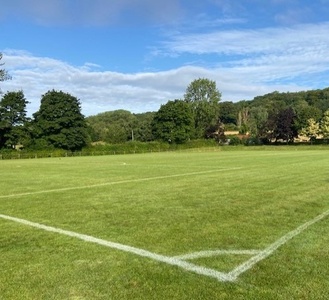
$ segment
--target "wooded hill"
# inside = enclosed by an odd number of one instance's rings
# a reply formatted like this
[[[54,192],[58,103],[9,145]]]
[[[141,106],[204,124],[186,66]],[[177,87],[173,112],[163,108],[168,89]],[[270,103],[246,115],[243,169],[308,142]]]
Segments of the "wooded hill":
[[[268,143],[274,140],[282,139],[286,141],[292,141],[299,133],[308,136],[309,138],[319,136],[327,136],[325,132],[321,132],[319,124],[323,124],[322,129],[324,131],[325,115],[329,108],[329,87],[321,90],[313,90],[297,92],[289,92],[283,93],[276,91],[262,96],[258,96],[253,99],[248,101],[244,100],[236,102],[227,101],[218,103],[219,110],[218,117],[218,124],[210,123],[208,129],[218,130],[218,128],[224,128],[225,131],[234,130],[238,131],[242,134],[248,133],[252,137],[257,138],[259,143]],[[106,112],[86,118],[90,128],[90,133],[93,141],[103,141],[109,143],[120,143],[132,140],[145,141],[151,141],[159,138],[153,134],[155,125],[154,119],[160,112],[150,112],[139,114],[134,114],[125,110],[118,110],[116,111]],[[182,111],[173,112],[175,106],[171,105],[171,114],[167,120],[161,120],[167,123]],[[162,110],[170,103],[174,101],[170,101],[162,106]],[[310,128],[311,125],[315,126],[315,131]],[[207,130],[203,133],[206,138]],[[184,99],[176,101],[184,101]]]

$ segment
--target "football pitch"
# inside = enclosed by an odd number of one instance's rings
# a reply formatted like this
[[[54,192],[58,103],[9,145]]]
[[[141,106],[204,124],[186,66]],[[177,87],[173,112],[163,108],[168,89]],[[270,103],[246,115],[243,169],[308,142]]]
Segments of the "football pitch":
[[[0,161],[1,179],[0,192],[0,299],[326,299],[329,294],[329,247],[329,150],[295,147],[260,147],[226,151],[215,149],[160,153],[108,156],[54,158]]]

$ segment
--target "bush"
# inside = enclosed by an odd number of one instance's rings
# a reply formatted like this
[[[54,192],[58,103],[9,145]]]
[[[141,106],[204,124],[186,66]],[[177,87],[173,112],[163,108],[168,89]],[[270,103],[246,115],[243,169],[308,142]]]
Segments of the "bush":
[[[238,138],[240,137],[234,136],[230,136],[229,138],[228,136],[229,145],[241,145],[242,143],[242,141]]]
[[[328,139],[325,139],[321,138],[323,139],[314,139],[312,140],[312,144],[317,145],[321,145],[326,144],[324,145],[328,144]]]
[[[225,124],[225,131],[235,131],[239,130],[239,128],[236,124],[232,123],[229,123]]]
[[[246,139],[243,142],[244,144],[248,146],[261,145],[263,144],[261,139],[257,137],[250,137]]]

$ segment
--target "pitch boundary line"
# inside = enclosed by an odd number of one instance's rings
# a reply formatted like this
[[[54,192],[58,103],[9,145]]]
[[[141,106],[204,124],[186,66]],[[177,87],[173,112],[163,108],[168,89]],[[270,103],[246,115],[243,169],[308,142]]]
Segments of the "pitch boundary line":
[[[223,254],[225,250],[204,251],[183,255],[173,257],[162,255],[138,248],[126,245],[105,240],[91,236],[46,225],[6,215],[0,214],[0,218],[12,221],[47,231],[56,233],[79,239],[88,242],[131,253],[170,265],[179,267],[187,271],[193,272],[200,275],[211,277],[223,282],[233,282],[237,280],[239,276],[249,270],[255,265],[268,257],[279,248],[314,224],[320,221],[329,215],[329,210],[328,210],[319,215],[289,232],[261,251],[255,250],[235,250],[239,252],[250,251],[257,251],[258,253],[229,272],[227,273],[218,271],[210,268],[204,267],[185,261],[185,259],[197,258],[197,255],[204,255],[207,253],[213,255]],[[228,250],[226,254],[235,254],[230,250]],[[191,257],[194,253],[195,257]]]
[[[267,247],[257,255],[250,258],[250,259],[243,263],[227,274],[231,281],[237,280],[238,276],[252,268],[256,264],[261,261],[265,259],[269,256],[279,248],[298,235],[304,231],[309,227],[320,221],[329,215],[329,209],[321,214],[312,219],[293,230],[289,232],[283,236]]]
[[[179,255],[173,257],[175,258],[183,260],[191,260],[200,258],[216,256],[221,255],[254,255],[259,254],[262,250],[251,249],[249,250],[208,250]]]
[[[162,255],[158,254],[142,249],[130,246],[101,239],[91,236],[70,231],[33,222],[23,219],[13,217],[6,215],[0,214],[0,218],[13,221],[19,223],[47,231],[53,232],[72,237],[77,238],[84,241],[93,243],[105,246],[111,248],[135,254],[140,256],[149,258],[153,260],[165,263],[170,265],[177,266],[183,269],[202,275],[215,278],[221,281],[227,281],[227,276],[225,273],[221,272],[208,268],[199,266],[176,258]]]
[[[160,176],[141,178],[126,180],[117,181],[111,182],[107,182],[96,184],[83,186],[73,187],[69,187],[56,189],[52,189],[32,192],[21,193],[5,195],[0,195],[0,199],[3,198],[19,197],[24,196],[34,195],[47,193],[68,191],[91,188],[106,186],[121,184],[137,182],[141,182],[148,181],[164,179],[179,177],[187,176],[200,175],[224,171],[230,171],[242,169],[242,167],[237,167],[233,168],[227,168],[212,170],[203,171],[186,173],[179,174],[175,174]]]

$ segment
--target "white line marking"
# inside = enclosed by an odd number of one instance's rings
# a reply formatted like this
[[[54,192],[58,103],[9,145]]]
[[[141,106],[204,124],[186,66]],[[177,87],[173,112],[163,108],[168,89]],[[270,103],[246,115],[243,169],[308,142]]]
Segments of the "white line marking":
[[[228,279],[226,274],[212,269],[203,267],[172,257],[161,255],[142,249],[126,245],[108,241],[91,236],[78,233],[37,223],[22,219],[13,217],[6,215],[0,214],[0,217],[4,219],[9,220],[48,231],[53,232],[72,237],[77,238],[84,241],[94,243],[111,248],[131,253],[157,261],[182,268],[183,269],[202,275],[215,278],[220,281],[227,281]]]
[[[301,233],[305,230],[310,226],[318,222],[323,219],[329,215],[329,209],[327,211],[319,215],[313,219],[303,224],[280,238],[262,251],[257,255],[251,258],[237,267],[226,275],[230,276],[229,277],[230,281],[237,280],[238,276],[252,268],[256,264],[269,256],[280,247],[282,246],[290,240]]]
[[[241,167],[238,167],[234,168],[220,169],[204,171],[187,173],[178,174],[174,174],[162,176],[151,177],[134,179],[118,181],[114,182],[108,182],[91,185],[81,186],[75,187],[71,187],[55,189],[46,190],[31,192],[13,194],[5,195],[0,195],[0,198],[18,197],[23,196],[33,195],[46,193],[59,192],[74,190],[90,188],[106,186],[121,184],[147,181],[163,179],[179,177],[188,176],[199,175],[218,172],[224,171],[228,171],[242,169]]]
[[[199,258],[215,256],[220,255],[254,255],[258,254],[263,250],[256,250],[253,249],[249,250],[209,250],[191,253],[175,256],[175,258],[185,260],[190,260]]]
[[[0,218],[20,223],[48,231],[57,233],[68,236],[77,238],[81,240],[101,245],[115,249],[131,253],[157,261],[165,263],[202,275],[214,278],[223,282],[228,281],[233,282],[243,273],[251,269],[254,265],[270,256],[271,254],[290,240],[301,233],[309,227],[323,219],[329,215],[329,210],[326,211],[313,219],[305,223],[283,236],[266,248],[228,273],[220,272],[216,270],[196,265],[183,260],[184,255],[174,257],[170,257],[158,254],[142,249],[126,245],[100,239],[95,237],[53,227],[6,215],[0,214]],[[217,252],[216,251],[203,251],[197,253],[208,252]],[[253,250],[236,250],[239,251],[255,251]],[[189,255],[188,253],[185,258]]]

